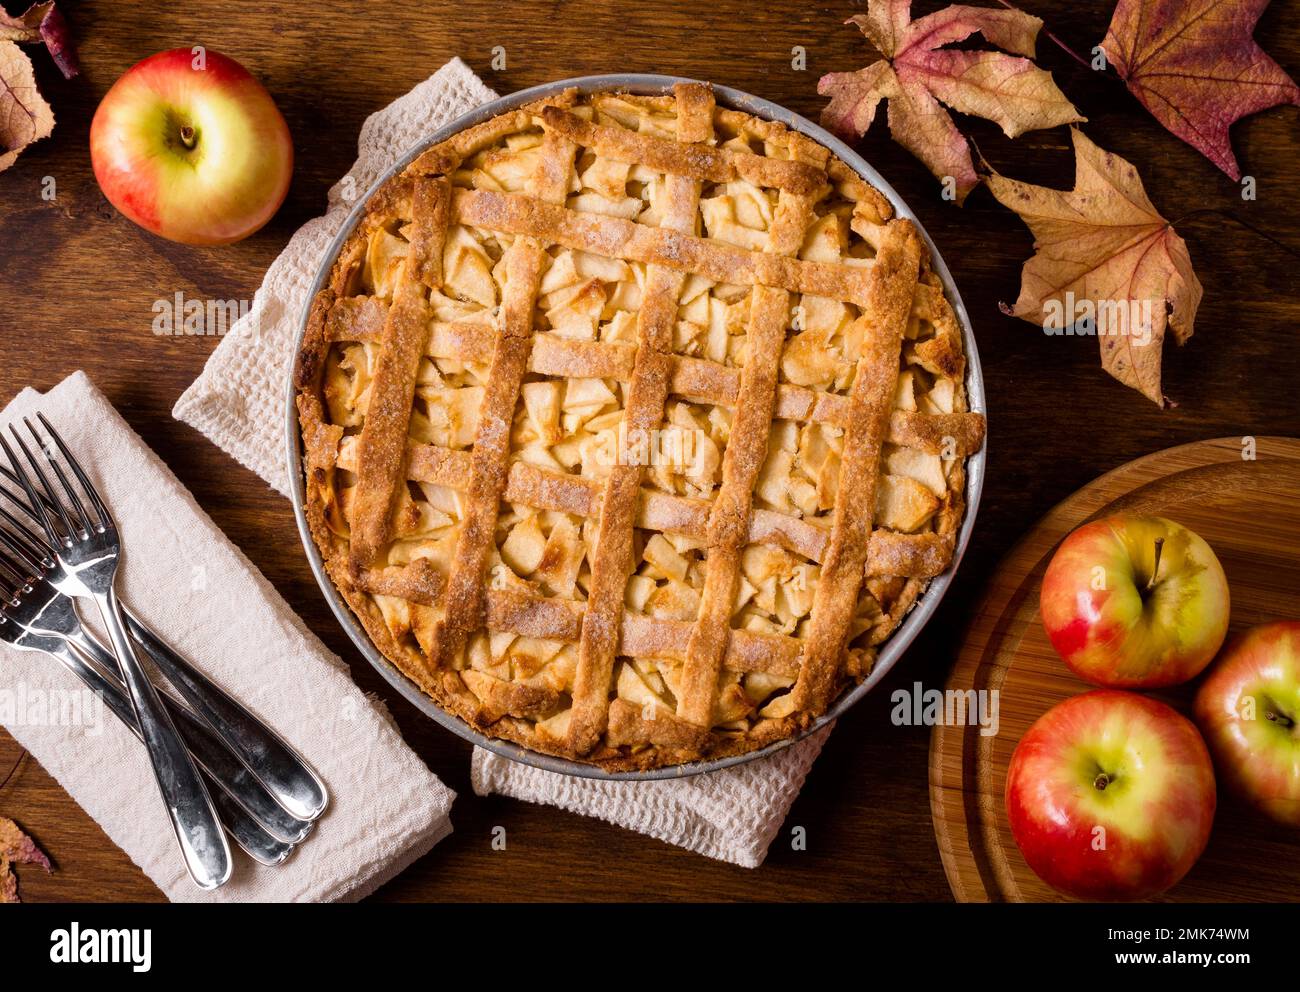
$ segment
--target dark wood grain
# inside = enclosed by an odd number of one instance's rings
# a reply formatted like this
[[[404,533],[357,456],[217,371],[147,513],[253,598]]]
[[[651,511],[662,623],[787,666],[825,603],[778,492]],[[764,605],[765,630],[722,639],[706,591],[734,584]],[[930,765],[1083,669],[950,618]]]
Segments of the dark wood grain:
[[[886,682],[838,726],[763,868],[754,872],[716,863],[596,821],[503,799],[473,797],[468,781],[469,747],[415,712],[374,675],[332,620],[297,545],[289,505],[191,429],[170,418],[172,402],[201,369],[215,339],[154,337],[151,304],[178,291],[197,298],[251,298],[265,269],[299,225],[322,211],[326,190],[352,163],[361,122],[458,54],[501,93],[567,76],[610,71],[674,72],[740,87],[816,119],[825,101],[815,93],[821,73],[859,68],[872,57],[862,37],[840,23],[866,4],[672,0],[435,2],[84,3],[62,2],[80,41],[84,76],[65,83],[42,57],[37,76],[59,119],[53,137],[29,149],[0,181],[0,402],[27,385],[45,389],[82,367],[326,644],[350,662],[357,683],[387,700],[410,746],[457,792],[454,834],[377,896],[391,900],[460,899],[949,899],[927,803],[927,730],[890,725],[888,694],[915,680],[940,687],[955,655],[957,632],[992,565],[1034,518],[1097,475],[1147,452],[1206,437],[1300,433],[1296,331],[1300,318],[1298,259],[1213,209],[1300,246],[1300,112],[1281,108],[1244,121],[1233,132],[1244,170],[1258,179],[1258,201],[1242,202],[1236,184],[1149,117],[1118,82],[1080,67],[1044,37],[1039,59],[1088,117],[1088,135],[1136,164],[1157,207],[1179,223],[1206,291],[1193,340],[1165,358],[1166,392],[1181,405],[1164,413],[1101,373],[1093,340],[1044,336],[1031,325],[999,315],[997,302],[1014,299],[1032,239],[1020,222],[980,189],[960,209],[943,201],[925,169],[887,138],[883,116],[860,147],[917,211],[943,252],[973,315],[990,406],[988,478],[974,543],[938,618]],[[87,132],[96,103],[121,72],[155,50],[198,43],[226,51],[261,78],[280,104],[294,135],[298,159],[289,199],[269,227],[242,244],[217,250],[187,248],[154,238],[116,214],[99,193],[88,165]],[[23,872],[23,890],[30,899],[158,899],[159,893],[35,764],[30,761],[0,795],[0,809],[21,821],[59,863],[56,875]],[[960,120],[989,162],[1005,175],[1065,187],[1074,173],[1063,128],[1008,141],[987,121]],[[1057,34],[1086,54],[1104,35],[1111,4],[1024,0]],[[1300,23],[1289,0],[1271,5],[1257,37],[1289,72],[1300,76]],[[13,742],[0,733],[0,775],[18,754]],[[493,852],[489,835],[496,824],[508,829],[508,850]],[[788,830],[806,827],[808,850],[790,851]],[[807,49],[807,70],[791,69],[791,48]],[[491,70],[492,47],[506,49],[507,69]],[[58,182],[53,203],[39,196],[46,175]],[[941,5],[917,0],[918,14]]]

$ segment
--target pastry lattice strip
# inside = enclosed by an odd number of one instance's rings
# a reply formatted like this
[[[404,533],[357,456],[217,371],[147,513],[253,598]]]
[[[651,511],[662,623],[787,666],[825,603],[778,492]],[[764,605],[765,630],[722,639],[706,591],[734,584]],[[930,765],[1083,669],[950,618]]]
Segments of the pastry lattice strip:
[[[520,237],[509,248],[506,257],[506,286],[501,310],[500,327],[472,449],[466,516],[460,530],[445,599],[445,616],[436,624],[432,659],[436,668],[449,668],[455,663],[470,633],[482,625],[485,615],[484,579],[494,541],[495,524],[509,475],[510,430],[534,336],[533,319],[544,256],[543,244],[533,237]],[[530,187],[537,202],[563,201],[576,150],[569,140],[548,132]]]
[[[787,289],[758,285],[753,289],[747,331],[749,356],[739,377],[735,414],[722,465],[722,485],[710,509],[707,539],[709,551],[698,614],[683,667],[676,717],[702,728],[712,727],[714,706],[719,690],[719,677],[730,637],[732,607],[741,572],[740,556],[751,526],[753,490],[766,455],[772,421],[781,354],[790,320],[790,294]],[[813,214],[813,203],[807,192],[780,190],[769,240],[769,253],[788,259],[798,252]],[[796,135],[791,135],[791,166],[805,166],[805,159],[811,160],[819,177],[828,155],[825,149]]]
[[[600,481],[546,469],[521,460],[510,464],[504,499],[511,503],[592,518],[599,516],[606,486]],[[933,533],[908,534],[877,527],[872,531],[865,568],[865,577],[896,576],[907,578],[930,578],[943,572],[953,547],[953,535]],[[635,526],[640,529],[681,535],[707,542],[710,502],[643,487],[638,492]],[[759,508],[750,515],[745,544],[771,544],[821,564],[830,536],[829,528],[785,513]],[[471,453],[427,444],[411,446],[408,455],[408,479],[466,492],[470,489]],[[331,464],[343,470],[356,471],[356,445],[344,444]],[[406,536],[399,522],[393,529],[393,538]]]
[[[594,377],[629,381],[633,378],[635,347],[621,342],[577,340],[549,332],[535,334],[527,371],[553,377]],[[943,451],[952,456],[964,456],[978,451],[983,439],[983,417],[976,413],[937,414],[896,410],[892,412],[887,441],[932,453]],[[671,354],[668,392],[713,405],[733,407],[739,404],[741,370],[712,361]],[[844,428],[848,425],[851,405],[849,397],[786,383],[777,383],[773,418],[818,423]],[[425,356],[467,362],[489,362],[493,352],[495,333],[491,325],[480,322],[434,323]],[[370,297],[343,298],[334,305],[326,322],[326,334],[332,342],[379,342],[389,307],[382,300]],[[934,370],[947,371],[950,347],[928,348]],[[954,360],[961,361],[959,347]]]
[[[579,753],[589,752],[606,732],[610,719],[610,695],[620,643],[626,583],[636,564],[633,553],[637,509],[644,465],[620,463],[612,466],[599,507],[598,533],[587,610],[584,614],[567,737],[567,745]],[[680,269],[650,263],[646,273],[646,287],[637,319],[637,341],[624,420],[629,437],[647,436],[662,423],[667,396],[674,326],[679,297],[686,278]],[[712,93],[700,87],[675,88],[677,141],[698,146],[712,136]],[[666,183],[667,210],[660,230],[679,235],[693,230],[700,192],[699,183],[688,176],[670,175]],[[573,118],[557,108],[546,108],[542,113],[549,129]],[[640,724],[639,714],[623,713],[615,716],[632,725]],[[558,128],[574,140],[573,132]]]
[[[869,550],[882,450],[888,431],[891,407],[899,374],[901,344],[920,269],[920,241],[912,225],[895,222],[871,270],[871,291],[861,319],[868,322],[851,394],[851,413],[844,440],[839,487],[833,513],[831,533],[814,597],[810,628],[802,656],[800,676],[792,691],[795,706],[804,712],[821,713],[828,704],[845,648]]]

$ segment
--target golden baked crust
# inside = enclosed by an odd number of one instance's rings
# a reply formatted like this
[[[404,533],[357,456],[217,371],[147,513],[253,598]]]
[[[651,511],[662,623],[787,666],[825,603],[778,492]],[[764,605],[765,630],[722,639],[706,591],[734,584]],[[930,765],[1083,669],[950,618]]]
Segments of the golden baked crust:
[[[305,513],[329,574],[380,650],[443,707],[489,735],[612,770],[642,769],[740,753],[795,735],[858,679],[930,579],[947,568],[963,510],[964,459],[983,445],[984,418],[966,410],[961,333],[913,224],[894,217],[886,199],[817,143],[780,125],[716,106],[708,86],[682,83],[662,97],[567,92],[491,119],[430,148],[374,195],[313,305],[296,372],[306,478]]]

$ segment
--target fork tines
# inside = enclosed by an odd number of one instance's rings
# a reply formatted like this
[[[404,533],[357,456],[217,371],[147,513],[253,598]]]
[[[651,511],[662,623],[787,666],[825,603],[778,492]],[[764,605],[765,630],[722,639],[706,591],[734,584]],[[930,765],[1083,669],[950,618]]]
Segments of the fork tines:
[[[11,472],[4,473],[22,487],[27,497],[26,505],[2,486],[0,490],[41,525],[51,545],[56,547],[73,538],[85,539],[91,532],[102,533],[113,527],[112,518],[96,490],[57,432],[42,413],[37,413],[37,417],[50,439],[46,441],[29,418],[23,417],[24,423],[67,498],[61,500],[15,425],[10,424],[10,432],[40,485],[39,493],[8,443],[0,433],[0,443],[10,463]],[[95,511],[93,519],[81,497],[51,450],[52,443],[79,483],[86,500]],[[56,510],[66,537],[60,537],[48,508]],[[9,513],[0,511],[11,525],[18,523]]]

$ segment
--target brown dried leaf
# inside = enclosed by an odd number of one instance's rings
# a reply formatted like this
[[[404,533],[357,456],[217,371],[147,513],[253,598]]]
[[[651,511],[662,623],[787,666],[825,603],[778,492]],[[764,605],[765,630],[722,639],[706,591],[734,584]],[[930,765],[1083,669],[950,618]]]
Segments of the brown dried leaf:
[[[1024,264],[1020,297],[1006,312],[1045,327],[1067,327],[1090,308],[1100,346],[1102,366],[1113,376],[1163,407],[1166,402],[1161,387],[1161,350],[1167,328],[1178,345],[1190,338],[1203,289],[1193,270],[1186,244],[1149,201],[1135,168],[1129,162],[1098,147],[1078,130],[1071,128],[1077,164],[1074,190],[1060,191],[991,175],[986,181],[997,200],[1019,215],[1034,233],[1036,254]]]
[[[0,9],[0,38],[20,43],[30,43],[40,40],[40,25],[54,4],[50,2],[33,4],[22,15],[14,16]]]
[[[71,79],[80,72],[76,51],[67,22],[53,0],[31,5],[21,16],[9,15],[0,8],[0,39],[21,43],[43,41],[65,78]]]
[[[1017,10],[953,5],[913,21],[910,0],[869,0],[868,13],[851,18],[884,58],[857,72],[829,73],[818,82],[818,93],[832,97],[821,118],[824,125],[844,136],[862,135],[871,126],[880,100],[888,100],[888,121],[892,137],[926,164],[937,178],[952,177],[959,204],[979,181],[972,162],[969,145],[943,104],[960,112],[982,117],[998,124],[1012,139],[1025,132],[1084,120],[1047,73],[1032,62],[1041,19]],[[977,33],[1006,52],[947,49],[940,46],[960,42]]]
[[[0,40],[0,172],[12,166],[20,152],[33,142],[48,136],[53,129],[54,117],[51,109],[37,90],[31,62],[16,43],[9,40]]]
[[[17,880],[11,869],[12,864],[33,864],[43,867],[47,873],[52,869],[47,857],[17,825],[14,821],[0,816],[0,903],[18,903]]]

